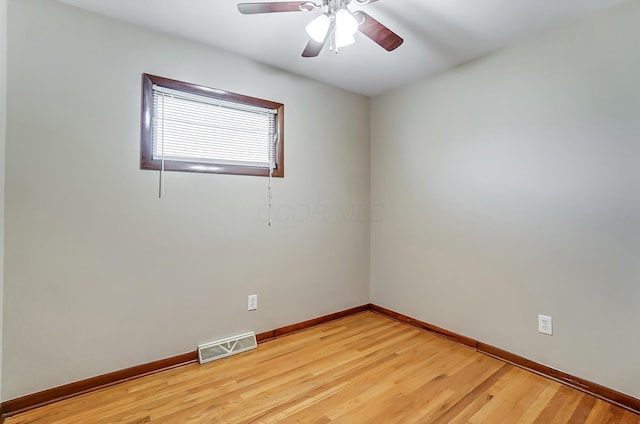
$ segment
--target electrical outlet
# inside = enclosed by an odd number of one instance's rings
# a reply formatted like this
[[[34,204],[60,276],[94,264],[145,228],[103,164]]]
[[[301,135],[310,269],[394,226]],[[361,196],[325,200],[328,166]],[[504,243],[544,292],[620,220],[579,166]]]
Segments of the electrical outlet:
[[[248,295],[248,309],[249,311],[258,309],[257,308],[257,294],[250,294],[252,295]]]
[[[553,335],[552,318],[553,317],[543,315],[539,315],[538,317],[539,331],[541,333],[549,335]]]

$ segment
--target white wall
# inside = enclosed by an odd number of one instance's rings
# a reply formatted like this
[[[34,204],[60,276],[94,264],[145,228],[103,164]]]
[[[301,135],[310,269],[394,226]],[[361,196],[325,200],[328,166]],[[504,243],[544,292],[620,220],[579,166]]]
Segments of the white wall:
[[[630,1],[612,10],[502,52],[375,98],[372,102],[372,224],[371,289],[373,302],[640,398],[640,334],[637,327],[640,320],[640,112],[640,1]],[[551,337],[537,333],[537,313],[553,316],[555,334]]]
[[[3,311],[3,293],[4,271],[4,191],[5,169],[6,120],[6,55],[7,33],[6,26],[7,0],[0,0],[0,401],[3,401],[2,394],[2,333]]]
[[[251,62],[228,53],[117,22],[47,0],[9,0],[8,121],[6,180],[6,252],[3,399],[7,399],[122,368],[194,350],[197,343],[249,330],[260,332],[369,302],[369,99]],[[157,200],[158,173],[139,169],[141,73],[146,72],[285,103],[285,178],[274,181],[274,225],[266,227],[267,178],[185,173],[167,173],[165,199]],[[247,294],[259,294],[259,311],[246,312]]]

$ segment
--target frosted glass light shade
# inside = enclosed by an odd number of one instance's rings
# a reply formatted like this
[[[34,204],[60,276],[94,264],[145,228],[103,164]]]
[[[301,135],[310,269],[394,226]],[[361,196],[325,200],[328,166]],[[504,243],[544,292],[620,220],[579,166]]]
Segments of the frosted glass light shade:
[[[338,30],[343,31],[348,34],[352,36],[357,32],[358,28],[358,23],[356,19],[348,10],[344,9],[339,9],[336,14],[336,26]]]
[[[355,40],[353,36],[357,31],[358,27],[358,23],[354,16],[345,9],[340,9],[336,14],[336,30],[335,34],[336,40],[336,47],[343,47],[355,43]]]
[[[337,49],[338,48],[344,47],[355,43],[355,40],[353,36],[340,31],[336,30],[336,36],[335,41]]]
[[[330,24],[330,19],[326,14],[322,14],[310,22],[306,27],[306,32],[314,41],[319,42],[323,42],[327,34]]]

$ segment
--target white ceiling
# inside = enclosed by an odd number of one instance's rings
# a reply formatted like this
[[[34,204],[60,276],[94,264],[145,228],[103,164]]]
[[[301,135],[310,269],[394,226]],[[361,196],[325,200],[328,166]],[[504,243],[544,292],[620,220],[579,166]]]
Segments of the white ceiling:
[[[235,0],[58,0],[66,3],[120,20],[151,28],[215,46],[294,73],[302,75],[352,91],[370,96],[450,68],[464,62],[518,42],[535,34],[567,24],[584,16],[607,8],[626,0],[384,0],[364,6],[350,5],[351,10],[363,10],[404,38],[404,45],[389,53],[361,34],[356,34],[356,44],[344,48],[336,55],[326,49],[317,58],[302,58],[301,53],[308,41],[304,27],[320,11],[243,15],[238,12]],[[265,0],[245,0],[256,2]]]

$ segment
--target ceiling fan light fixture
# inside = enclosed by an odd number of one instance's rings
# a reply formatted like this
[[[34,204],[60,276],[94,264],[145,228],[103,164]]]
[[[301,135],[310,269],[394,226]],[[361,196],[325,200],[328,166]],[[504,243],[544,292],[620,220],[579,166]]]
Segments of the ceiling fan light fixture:
[[[355,43],[354,35],[358,29],[358,23],[355,17],[346,9],[341,9],[337,11],[336,16],[335,43],[337,48],[344,47]]]
[[[336,26],[338,31],[348,34],[352,36],[357,32],[358,28],[358,21],[347,9],[343,8],[337,11],[336,16]]]
[[[306,27],[306,31],[309,36],[315,41],[320,43],[324,41],[328,32],[330,24],[330,18],[325,14],[321,14],[310,22]]]
[[[355,39],[352,35],[336,30],[335,42],[336,48],[341,48],[355,43]]]

